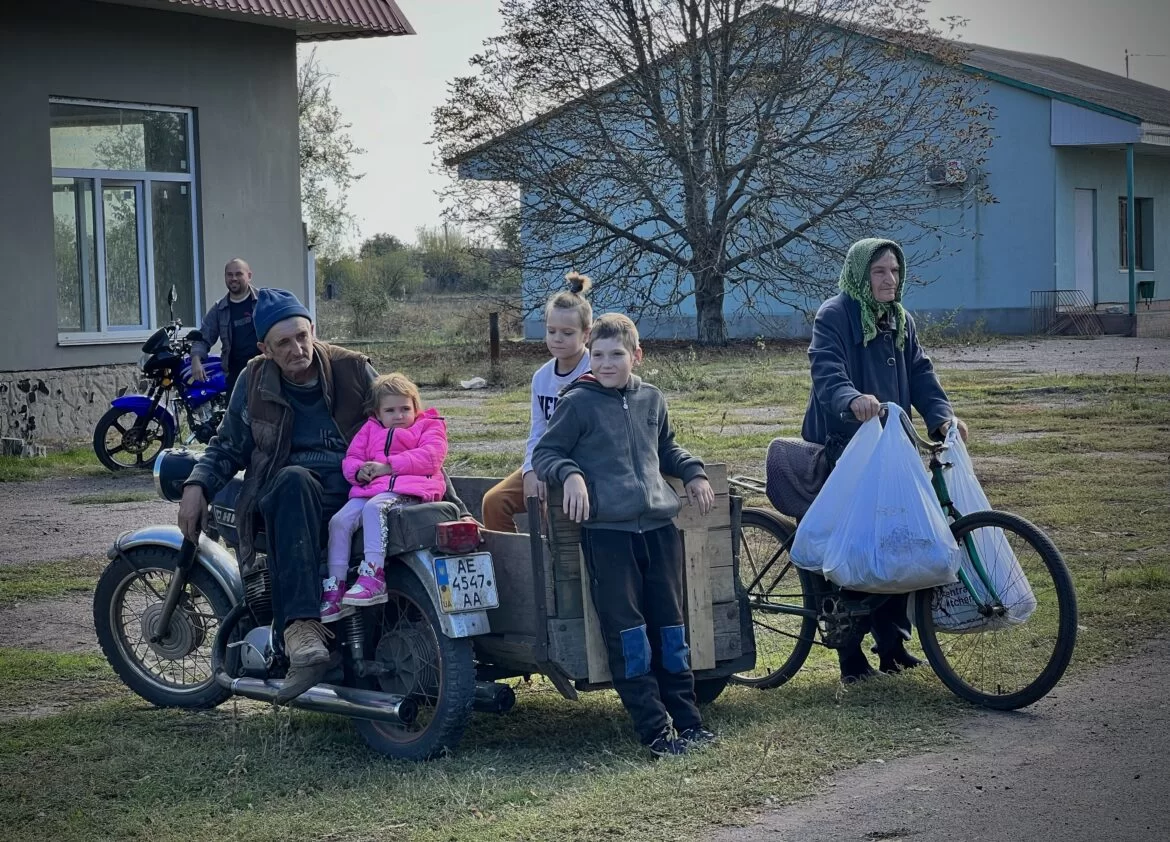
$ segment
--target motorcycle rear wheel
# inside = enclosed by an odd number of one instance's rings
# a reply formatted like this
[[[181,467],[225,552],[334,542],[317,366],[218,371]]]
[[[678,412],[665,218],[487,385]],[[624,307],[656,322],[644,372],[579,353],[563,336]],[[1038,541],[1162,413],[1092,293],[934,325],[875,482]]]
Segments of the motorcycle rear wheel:
[[[95,454],[101,463],[110,470],[116,472],[127,470],[150,470],[155,459],[162,450],[172,447],[175,441],[175,432],[173,428],[165,424],[157,414],[139,428],[140,413],[132,410],[112,407],[100,418],[93,435],[93,446]]]
[[[378,679],[379,690],[404,695],[417,703],[419,712],[416,720],[407,727],[357,718],[354,725],[367,744],[377,752],[397,759],[426,760],[440,756],[456,747],[471,716],[475,690],[475,673],[471,640],[451,639],[444,634],[430,595],[412,572],[392,562],[386,568],[387,603],[376,607],[378,619],[374,659],[393,669]]]
[[[150,639],[156,632],[165,594],[176,567],[179,551],[164,547],[138,547],[113,560],[100,576],[94,595],[94,623],[101,649],[116,674],[134,692],[155,706],[203,709],[216,707],[231,695],[214,682],[210,653],[221,624],[233,605],[230,597],[206,570],[196,565],[190,572],[166,634],[153,644]]]

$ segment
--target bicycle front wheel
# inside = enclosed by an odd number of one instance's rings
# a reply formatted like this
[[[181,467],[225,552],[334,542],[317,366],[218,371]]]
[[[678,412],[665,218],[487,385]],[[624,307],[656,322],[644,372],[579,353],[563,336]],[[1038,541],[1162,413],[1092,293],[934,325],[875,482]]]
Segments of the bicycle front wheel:
[[[1030,705],[1048,693],[1060,680],[1072,657],[1077,633],[1077,606],[1073,582],[1059,551],[1041,530],[1023,518],[1006,512],[988,511],[967,515],[952,523],[952,533],[961,548],[970,537],[978,548],[986,571],[1012,570],[1011,554],[1019,564],[1019,570],[1001,581],[992,576],[1009,616],[1022,613],[1030,591],[1036,605],[1022,622],[995,621],[956,633],[947,630],[939,608],[942,587],[919,592],[915,604],[915,618],[920,640],[928,661],[944,685],[965,700],[993,709],[1012,710]],[[1027,577],[1023,587],[1017,576]]]
[[[808,656],[816,636],[816,621],[812,616],[793,613],[797,609],[812,611],[816,605],[811,575],[793,564],[788,554],[794,528],[775,514],[763,509],[745,507],[741,516],[739,578],[749,597],[756,650],[756,663],[754,669],[731,676],[734,683],[764,689],[779,687],[795,675]]]

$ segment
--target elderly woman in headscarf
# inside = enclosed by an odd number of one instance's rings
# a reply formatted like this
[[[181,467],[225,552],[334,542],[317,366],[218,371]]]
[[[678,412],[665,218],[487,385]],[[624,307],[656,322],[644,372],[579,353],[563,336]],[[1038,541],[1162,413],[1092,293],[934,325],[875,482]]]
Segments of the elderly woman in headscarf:
[[[827,462],[831,469],[860,424],[878,415],[881,402],[895,402],[909,413],[914,409],[921,415],[932,438],[942,440],[953,416],[950,402],[916,336],[914,321],[901,304],[907,263],[900,245],[890,240],[868,238],[854,243],[847,253],[839,280],[840,293],[826,301],[816,313],[809,351],[812,387],[802,430],[804,441],[824,445]],[[855,637],[838,651],[842,679],[849,683],[875,674],[860,645],[866,631],[872,632],[881,672],[894,673],[922,663],[904,648],[912,630],[907,616],[907,594],[893,595],[871,612],[868,629],[859,626]],[[960,421],[960,434],[966,439],[966,426]]]

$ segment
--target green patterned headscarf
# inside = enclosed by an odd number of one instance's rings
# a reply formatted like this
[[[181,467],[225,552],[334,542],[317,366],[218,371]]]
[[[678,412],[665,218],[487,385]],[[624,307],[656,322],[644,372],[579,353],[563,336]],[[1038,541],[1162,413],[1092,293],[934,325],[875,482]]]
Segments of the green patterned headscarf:
[[[877,336],[877,323],[884,314],[894,329],[896,347],[901,350],[904,346],[906,333],[906,314],[901,302],[905,282],[906,266],[905,258],[901,248],[895,241],[875,238],[867,238],[855,242],[848,251],[839,277],[839,286],[842,291],[859,303],[863,333],[863,346]],[[898,261],[900,270],[898,287],[893,302],[879,303],[873,296],[869,273],[870,264],[876,254],[886,248],[892,249]]]

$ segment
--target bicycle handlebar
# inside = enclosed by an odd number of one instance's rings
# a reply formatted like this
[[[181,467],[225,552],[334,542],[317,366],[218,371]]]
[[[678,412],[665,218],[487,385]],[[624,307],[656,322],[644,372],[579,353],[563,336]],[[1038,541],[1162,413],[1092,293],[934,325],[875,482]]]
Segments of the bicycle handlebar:
[[[921,450],[932,453],[938,453],[948,448],[943,442],[933,442],[923,438],[919,435],[908,415],[900,410],[899,415],[903,429],[914,444]],[[902,409],[893,402],[881,402],[878,416],[883,422],[888,419],[891,408]],[[858,420],[851,410],[847,410],[839,413],[839,417],[842,422],[860,426],[862,422]],[[949,423],[954,424],[956,419],[952,418]]]

